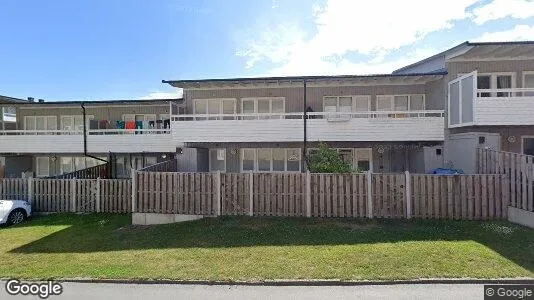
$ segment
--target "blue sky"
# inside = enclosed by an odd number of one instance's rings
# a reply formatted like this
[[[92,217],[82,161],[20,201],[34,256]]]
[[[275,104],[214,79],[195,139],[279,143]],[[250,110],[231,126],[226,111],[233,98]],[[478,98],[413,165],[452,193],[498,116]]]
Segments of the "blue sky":
[[[497,0],[399,1],[377,0],[372,1],[336,0],[307,1],[299,0],[212,1],[144,0],[47,0],[1,0],[0,6],[0,95],[24,98],[29,96],[51,100],[133,99],[177,96],[178,91],[161,83],[161,79],[185,79],[277,75],[355,74],[386,73],[465,41],[534,40],[534,0]]]

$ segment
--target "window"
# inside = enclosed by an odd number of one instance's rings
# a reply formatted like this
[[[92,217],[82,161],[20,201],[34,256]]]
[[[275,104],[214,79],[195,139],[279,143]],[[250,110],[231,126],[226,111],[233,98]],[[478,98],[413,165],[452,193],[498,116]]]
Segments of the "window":
[[[528,88],[532,90],[524,93],[524,96],[534,96],[534,71],[524,71],[523,74],[523,88]]]
[[[220,171],[225,172],[226,170],[226,154],[225,149],[210,149],[209,152],[209,169],[211,172],[216,171]]]
[[[425,96],[422,94],[414,94],[412,95],[377,95],[376,102],[376,111],[416,111],[425,110]],[[404,114],[395,114],[396,117],[404,117]]]
[[[522,153],[528,155],[534,155],[534,136],[531,136],[527,137],[522,137]]]
[[[2,118],[3,122],[9,122],[13,123],[17,122],[16,113],[16,108],[14,107],[2,107]]]
[[[45,176],[49,176],[50,172],[50,170],[49,157],[36,157],[36,176],[41,177]]]
[[[297,172],[301,170],[301,160],[300,149],[269,148],[260,148],[258,149],[242,149],[242,171],[257,171],[261,172],[280,171],[280,172],[285,171]]]
[[[287,160],[286,167],[286,171],[300,171],[301,163],[301,153],[300,149],[287,149],[286,152],[286,162]]]
[[[480,89],[490,89],[491,87],[491,76],[489,75],[478,75],[477,78],[477,88]],[[480,93],[479,97],[489,97],[492,95],[489,93],[483,92],[485,93]]]
[[[343,161],[347,163],[355,169],[358,169],[362,171],[372,170],[372,148],[364,148],[344,149],[336,148],[339,154]],[[316,153],[317,149],[309,149],[308,155],[312,155]]]
[[[55,116],[25,116],[25,130],[57,130],[57,117]]]
[[[61,130],[70,131],[83,131],[83,115],[72,115],[68,116],[61,116],[60,119],[60,126]],[[89,129],[89,122],[94,119],[94,115],[86,115],[86,128]]]
[[[370,97],[366,95],[359,95],[357,96],[325,96],[323,99],[323,108],[324,112],[351,112],[355,111],[362,112],[369,111],[370,109],[369,101]]]
[[[208,119],[213,120],[218,120],[222,118],[220,115],[223,114],[235,114],[235,99],[194,99],[194,114],[209,114]],[[201,117],[197,117],[196,120],[204,120],[207,118]],[[225,116],[224,119],[233,119],[233,117]]]
[[[81,170],[86,168],[85,159],[85,157],[76,157],[74,158],[75,166],[75,170]]]
[[[264,114],[266,115],[253,116],[249,116],[243,119],[271,119],[275,118],[278,119],[284,117],[281,115],[276,115],[277,113],[282,114],[285,112],[285,98],[276,97],[278,98],[242,98],[242,112],[246,114]]]
[[[255,149],[243,149],[242,152],[242,170],[245,171],[254,171],[255,169],[255,164],[256,156],[255,158],[256,153]]]
[[[285,162],[286,150],[284,149],[279,148],[275,148],[273,149],[272,150],[272,171],[284,171],[285,169]]]
[[[477,74],[477,89],[481,90],[488,89],[510,89],[515,88],[515,73],[491,73],[487,74]],[[512,96],[512,92],[499,92],[495,93],[479,91],[478,93],[478,97],[508,97]]]
[[[73,162],[73,158],[71,157],[61,157],[60,160],[60,169],[62,174],[69,173],[74,171]]]

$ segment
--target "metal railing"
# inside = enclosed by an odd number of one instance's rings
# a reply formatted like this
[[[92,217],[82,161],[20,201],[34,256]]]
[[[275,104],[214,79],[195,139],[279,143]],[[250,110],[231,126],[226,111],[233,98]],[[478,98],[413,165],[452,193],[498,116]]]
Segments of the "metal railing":
[[[492,97],[501,98],[532,97],[534,98],[534,88],[506,88],[502,89],[477,89],[476,93],[478,98],[494,98]]]
[[[408,111],[377,111],[355,112],[307,112],[307,119],[328,119],[339,118],[343,119],[360,118],[416,118],[439,117],[444,117],[444,110],[412,110]],[[197,114],[175,115],[171,116],[171,121],[192,121],[215,120],[259,120],[282,119],[303,119],[303,112],[291,112],[289,113],[246,113],[224,114]]]
[[[121,135],[144,134],[170,134],[171,132],[170,128],[168,129],[97,129],[87,130],[87,135]],[[83,130],[1,130],[0,135],[83,135]]]

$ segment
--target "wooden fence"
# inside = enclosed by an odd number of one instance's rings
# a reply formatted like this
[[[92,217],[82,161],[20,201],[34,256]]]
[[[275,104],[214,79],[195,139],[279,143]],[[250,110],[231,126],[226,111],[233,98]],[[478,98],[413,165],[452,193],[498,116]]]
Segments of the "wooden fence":
[[[29,178],[25,179],[17,178],[0,179],[0,199],[12,199],[27,200],[31,202],[33,211],[38,212],[105,212],[118,213],[131,212],[132,185],[130,179],[37,179]]]
[[[397,174],[337,174],[283,173],[184,173],[162,172],[134,172],[134,186],[133,211],[143,213],[159,213],[217,215],[299,216],[308,217],[335,217],[420,218],[443,219],[495,219],[506,218],[510,196],[508,188],[509,180],[503,175],[493,174],[453,175]]]
[[[509,181],[509,185],[505,188],[510,192],[510,198],[509,205],[518,208],[534,212],[534,156],[520,154],[489,149],[478,149],[477,154],[477,169],[479,174],[504,174]]]

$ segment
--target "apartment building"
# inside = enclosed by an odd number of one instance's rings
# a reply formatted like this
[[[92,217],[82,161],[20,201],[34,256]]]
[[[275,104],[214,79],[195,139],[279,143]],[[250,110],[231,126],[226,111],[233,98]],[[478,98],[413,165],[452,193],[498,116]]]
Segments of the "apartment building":
[[[468,173],[475,172],[475,148],[482,147],[534,155],[534,42],[465,43],[388,74],[370,75],[316,76],[173,80],[162,82],[183,90],[183,99],[143,101],[139,100],[68,102],[35,102],[5,97],[0,103],[3,115],[0,131],[0,162],[4,167],[4,176],[17,177],[26,171],[35,176],[51,176],[109,161],[116,167],[119,176],[129,176],[130,168],[138,168],[177,156],[180,171],[213,171],[232,172],[265,171],[300,172],[306,169],[306,158],[323,141],[338,150],[343,159],[356,169],[377,172],[409,172],[426,173],[440,167],[461,169]]]
[[[513,152],[532,154],[534,149],[534,42],[473,43],[467,42],[389,74],[360,76],[321,76],[178,80],[164,81],[172,86],[183,89],[186,115],[172,117],[172,129],[176,139],[184,142],[188,155],[183,160],[196,161],[191,170],[236,172],[251,171],[302,171],[305,165],[303,157],[323,141],[338,149],[343,158],[356,168],[378,172],[427,172],[442,166],[474,171],[476,147],[490,147]]]
[[[446,107],[447,122],[445,128],[445,164],[463,169],[471,172],[475,170],[473,149],[477,146],[493,148],[499,150],[534,155],[534,41],[524,41],[526,42],[464,43],[427,59],[394,72],[394,74],[405,74],[420,72],[430,72],[434,70],[445,70],[447,74],[443,82],[447,90],[448,97],[444,99]]]
[[[180,107],[180,100],[128,100],[106,101],[62,101],[56,102],[30,99],[26,101],[3,101],[0,105],[3,111],[0,135],[0,156],[3,168],[3,177],[19,177],[24,174],[28,176],[45,177],[73,172],[107,162],[111,162],[115,177],[129,177],[131,168],[138,169],[172,157],[176,154],[176,146],[170,136],[170,117],[172,110]]]

